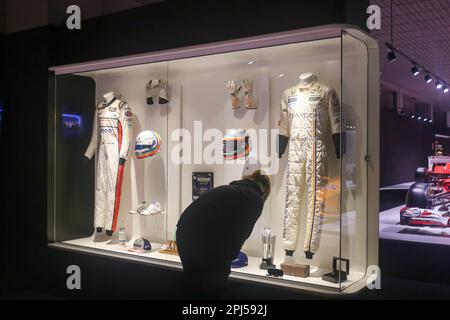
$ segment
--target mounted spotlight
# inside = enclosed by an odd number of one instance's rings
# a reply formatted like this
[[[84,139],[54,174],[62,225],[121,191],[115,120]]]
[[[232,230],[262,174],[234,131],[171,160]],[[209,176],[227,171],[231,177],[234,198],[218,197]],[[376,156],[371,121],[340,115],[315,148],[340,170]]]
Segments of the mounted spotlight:
[[[435,83],[437,89],[441,89],[443,86],[442,82],[439,80]]]
[[[432,79],[430,75],[428,74],[426,74],[424,78],[426,82],[427,84],[428,82],[428,84],[432,82]]]
[[[390,62],[395,62],[393,61],[397,60],[397,58],[394,52],[394,50],[393,52],[392,50],[388,52],[387,57]]]
[[[443,86],[443,91],[444,93],[448,93],[449,91],[449,89],[447,85]]]
[[[413,76],[416,76],[420,74],[420,72],[418,68],[416,67],[418,66],[413,66],[411,70],[411,74],[412,72]]]

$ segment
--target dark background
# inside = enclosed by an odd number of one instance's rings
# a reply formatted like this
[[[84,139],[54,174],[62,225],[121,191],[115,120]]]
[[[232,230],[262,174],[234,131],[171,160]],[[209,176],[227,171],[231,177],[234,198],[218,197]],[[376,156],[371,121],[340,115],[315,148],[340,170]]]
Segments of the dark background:
[[[426,123],[400,115],[396,112],[384,107],[382,102],[380,116],[380,186],[381,188],[414,181],[414,175],[417,167],[428,167],[428,156],[434,154],[435,134],[450,135],[450,130],[446,124],[446,113],[441,111],[434,111],[434,124]],[[384,190],[380,191],[380,211],[387,210],[401,205],[405,203],[407,193],[408,189],[398,189],[396,190]],[[441,139],[440,143],[444,144],[444,154],[448,155],[450,151],[445,144],[446,141]]]
[[[450,135],[450,130],[446,125],[446,113],[438,111],[434,112],[434,123],[432,124],[416,121],[400,115],[395,112],[381,106],[380,123],[380,158],[382,159],[380,170],[380,186],[384,187],[402,183],[414,181],[414,174],[417,167],[427,167],[428,163],[428,156],[434,154],[433,148],[433,144],[435,140],[435,134]],[[450,154],[448,148],[444,151],[446,155]]]
[[[0,37],[0,44],[4,50],[0,50],[0,98],[5,101],[4,121],[1,134],[0,175],[1,179],[0,218],[1,278],[2,288],[36,290],[70,298],[143,298],[166,299],[178,297],[177,286],[180,282],[180,272],[126,261],[119,261],[104,257],[47,248],[47,170],[48,100],[49,88],[48,67],[53,66],[114,57],[238,38],[332,23],[349,23],[365,28],[367,1],[342,0],[314,1],[280,1],[269,4],[265,1],[168,1],[164,2],[84,21],[81,31],[69,31],[64,27],[48,26]],[[303,294],[296,291],[234,280],[231,284],[230,293],[233,298],[306,298]],[[403,276],[393,262],[392,254],[405,258],[403,264],[411,263],[410,256],[402,254],[413,248],[380,242],[381,267],[383,272]],[[82,291],[71,292],[66,289],[66,267],[72,264],[80,265],[82,272]],[[382,117],[382,129],[387,131],[399,127],[392,116]],[[391,144],[382,148],[382,159],[396,147],[394,139]],[[382,145],[388,139],[383,135]],[[398,165],[392,162],[392,171]],[[405,123],[405,132],[409,126]]]
[[[415,121],[399,115],[395,112],[383,109],[382,108],[380,116],[381,121],[380,128],[380,157],[382,160],[380,166],[380,187],[384,187],[397,184],[414,181],[414,174],[417,167],[423,167],[428,165],[428,156],[432,154],[432,144],[434,140],[434,128],[432,124]]]

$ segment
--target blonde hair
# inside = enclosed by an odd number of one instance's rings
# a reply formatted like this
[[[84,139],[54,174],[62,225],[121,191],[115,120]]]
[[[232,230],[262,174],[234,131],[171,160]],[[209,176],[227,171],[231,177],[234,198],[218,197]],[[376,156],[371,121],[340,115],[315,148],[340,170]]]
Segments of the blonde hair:
[[[244,180],[249,180],[254,182],[260,187],[264,201],[266,201],[269,196],[271,190],[271,186],[269,177],[268,176],[261,173],[261,170],[258,169],[251,174],[243,177]]]

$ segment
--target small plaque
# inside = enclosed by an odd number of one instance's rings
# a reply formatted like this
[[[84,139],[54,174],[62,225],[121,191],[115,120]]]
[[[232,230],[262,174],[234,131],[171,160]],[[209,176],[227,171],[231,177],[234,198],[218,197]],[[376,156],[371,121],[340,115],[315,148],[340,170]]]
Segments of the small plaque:
[[[213,189],[214,185],[213,177],[214,177],[213,173],[211,172],[194,172],[192,175],[192,198],[194,201],[196,200],[202,195]]]

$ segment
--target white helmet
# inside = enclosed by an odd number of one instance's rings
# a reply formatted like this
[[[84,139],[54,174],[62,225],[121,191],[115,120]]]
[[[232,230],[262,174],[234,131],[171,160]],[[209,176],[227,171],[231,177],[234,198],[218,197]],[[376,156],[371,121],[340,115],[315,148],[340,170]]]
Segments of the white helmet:
[[[142,132],[137,136],[135,144],[135,154],[137,159],[143,159],[154,156],[154,155],[159,154],[161,147],[161,138],[159,134],[155,131],[146,130]]]

